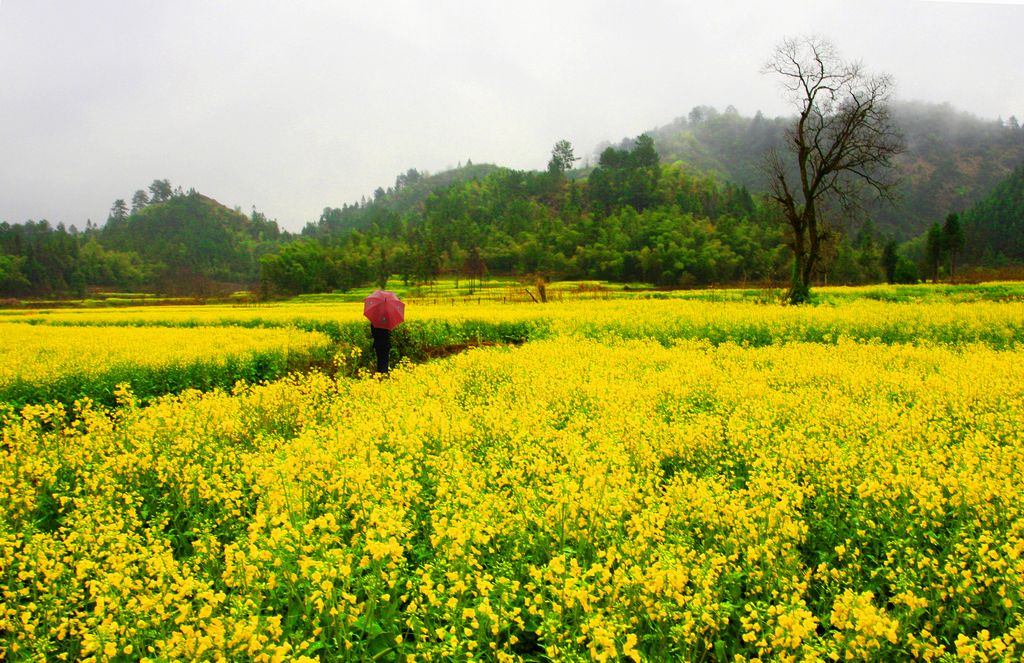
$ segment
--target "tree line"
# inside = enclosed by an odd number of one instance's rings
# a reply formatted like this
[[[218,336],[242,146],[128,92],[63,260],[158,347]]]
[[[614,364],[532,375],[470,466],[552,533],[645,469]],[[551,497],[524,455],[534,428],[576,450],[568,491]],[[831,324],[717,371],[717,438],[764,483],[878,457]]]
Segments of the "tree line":
[[[43,221],[0,225],[0,293],[4,296],[81,296],[94,289],[204,295],[235,288],[256,290],[266,297],[341,290],[373,284],[382,286],[395,276],[407,283],[428,283],[442,276],[473,281],[492,275],[553,279],[597,279],[675,287],[735,284],[781,284],[790,280],[792,259],[785,221],[771,199],[679,163],[662,164],[652,139],[644,134],[625,145],[605,147],[594,167],[576,168],[571,144],[563,140],[553,148],[548,170],[537,172],[467,165],[468,174],[445,173],[445,182],[427,194],[426,177],[405,174],[383,195],[343,208],[328,208],[299,235],[289,234],[255,210],[249,215],[229,209],[196,192],[175,190],[163,179],[128,203],[117,199],[103,228],[89,223],[83,231]],[[908,282],[952,274],[963,265],[1024,261],[1024,248],[1000,242],[999,230],[1012,233],[1019,208],[1008,202],[1021,187],[1024,169],[1017,169],[1015,182],[1007,182],[976,208],[950,217],[923,236],[902,244],[867,220],[851,233],[836,227],[822,237],[816,283]],[[1018,249],[1020,254],[991,253],[994,245]],[[1011,220],[997,224],[982,222],[998,212]],[[408,189],[422,187],[414,197]]]

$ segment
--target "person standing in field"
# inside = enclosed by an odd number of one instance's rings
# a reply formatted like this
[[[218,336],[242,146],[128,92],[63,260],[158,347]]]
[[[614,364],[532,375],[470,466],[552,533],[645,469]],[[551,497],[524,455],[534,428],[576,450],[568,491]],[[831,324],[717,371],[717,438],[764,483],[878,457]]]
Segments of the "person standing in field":
[[[373,345],[377,360],[377,373],[384,374],[389,373],[389,358],[391,347],[391,330],[403,322],[405,305],[393,292],[378,290],[372,293],[364,301],[364,315],[370,322]]]

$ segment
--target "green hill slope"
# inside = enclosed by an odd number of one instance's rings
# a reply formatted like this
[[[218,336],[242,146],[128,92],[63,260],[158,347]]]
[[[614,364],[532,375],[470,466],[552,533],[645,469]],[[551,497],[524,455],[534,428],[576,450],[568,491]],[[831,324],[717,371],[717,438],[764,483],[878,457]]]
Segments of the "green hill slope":
[[[978,263],[996,264],[1024,262],[1024,163],[1020,163],[1012,174],[1001,182],[986,196],[964,214],[964,223],[968,260]]]
[[[158,278],[167,289],[195,291],[198,280],[243,283],[256,281],[259,273],[259,256],[270,251],[281,237],[277,224],[255,213],[250,217],[229,208],[202,194],[192,192],[173,196],[166,201],[148,205],[136,212],[123,218],[111,217],[101,232],[100,240],[107,248],[137,253],[144,260],[155,265]]]
[[[376,189],[373,201],[352,205],[345,204],[340,208],[326,207],[319,220],[306,226],[302,234],[317,237],[333,236],[355,230],[362,231],[379,230],[392,233],[398,226],[403,216],[422,212],[423,205],[432,193],[445,190],[465,182],[481,180],[500,168],[490,164],[468,164],[434,175],[424,175],[413,169],[397,177],[395,185],[386,190],[382,187]]]

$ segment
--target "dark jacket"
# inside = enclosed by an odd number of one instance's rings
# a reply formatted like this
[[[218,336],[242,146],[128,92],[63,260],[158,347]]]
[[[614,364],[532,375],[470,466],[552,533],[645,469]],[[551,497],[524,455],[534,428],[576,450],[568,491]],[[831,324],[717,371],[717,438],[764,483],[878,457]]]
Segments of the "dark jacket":
[[[377,371],[383,373],[388,373],[389,356],[391,348],[391,330],[375,327],[371,322],[371,333],[373,340],[373,345],[377,358]]]

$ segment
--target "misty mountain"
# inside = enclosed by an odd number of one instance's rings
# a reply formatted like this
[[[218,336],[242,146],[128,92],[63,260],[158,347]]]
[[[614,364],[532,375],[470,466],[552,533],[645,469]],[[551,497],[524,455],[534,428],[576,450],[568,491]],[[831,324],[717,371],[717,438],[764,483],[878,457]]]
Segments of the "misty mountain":
[[[877,230],[904,240],[918,235],[951,211],[963,211],[982,198],[1024,159],[1024,131],[1014,117],[1007,122],[982,120],[970,114],[957,111],[947,104],[939,105],[913,102],[893,104],[895,122],[905,136],[907,150],[896,161],[903,177],[895,205],[879,204],[868,206],[867,211]],[[647,132],[654,140],[663,162],[681,161],[701,171],[716,174],[756,192],[766,190],[766,179],[760,167],[764,153],[772,147],[782,147],[790,118],[768,118],[759,112],[752,117],[741,116],[731,105],[723,113],[709,106],[698,106],[687,115]]]

